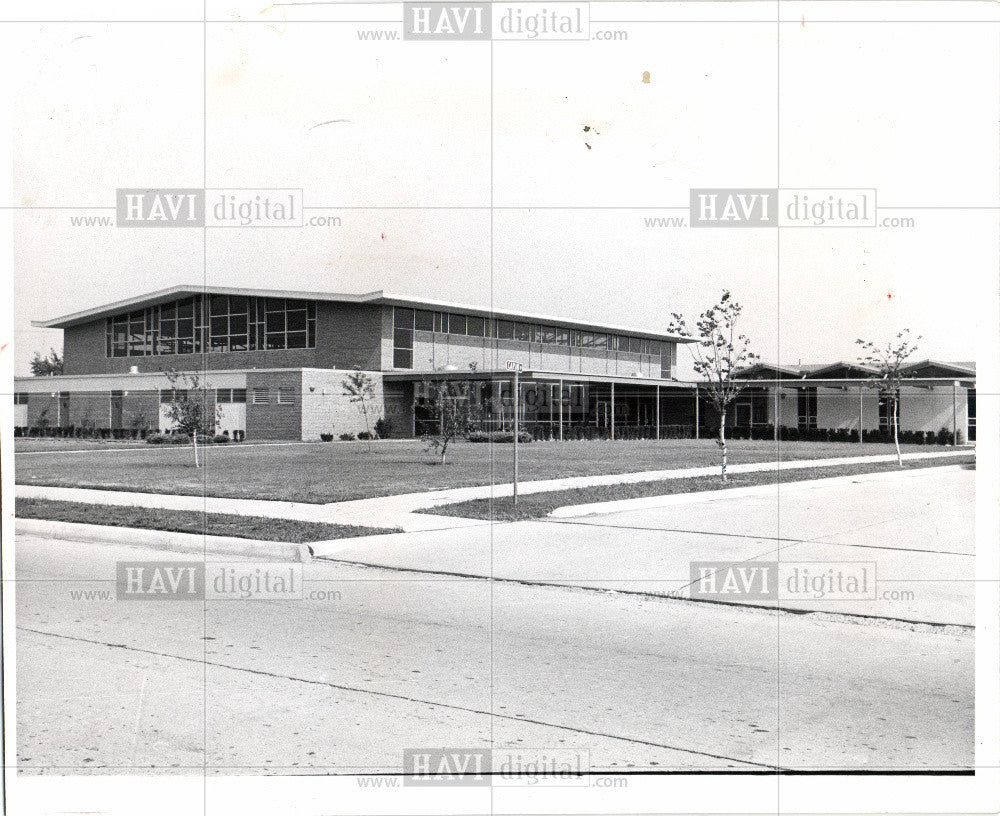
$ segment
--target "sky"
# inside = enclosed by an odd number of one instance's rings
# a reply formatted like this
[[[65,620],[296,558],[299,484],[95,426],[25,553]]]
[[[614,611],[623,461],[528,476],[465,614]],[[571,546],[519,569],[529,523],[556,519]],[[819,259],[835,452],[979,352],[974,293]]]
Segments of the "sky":
[[[745,307],[743,329],[763,358],[787,364],[855,358],[855,338],[887,339],[906,326],[923,336],[919,358],[975,360],[984,327],[996,329],[999,86],[995,26],[822,22],[814,5],[789,4],[779,43],[775,25],[754,20],[774,4],[672,4],[670,13],[688,21],[628,26],[627,42],[377,43],[358,41],[356,28],[331,19],[395,19],[398,6],[251,7],[248,3],[213,4],[214,23],[30,23],[0,33],[0,48],[12,53],[14,371],[22,375],[33,352],[61,345],[61,332],[35,329],[29,323],[179,283],[348,292],[376,290],[663,330],[675,311],[694,317],[728,288]],[[113,215],[116,187],[302,188],[310,214],[338,215],[342,226],[293,229],[136,229],[72,225],[73,216]],[[881,215],[913,218],[911,227],[761,229],[650,228],[645,218],[685,215],[691,187],[875,187]],[[650,4],[594,4],[592,19],[646,19]],[[892,4],[925,15],[932,4]],[[970,16],[986,14],[984,4],[961,4]]]

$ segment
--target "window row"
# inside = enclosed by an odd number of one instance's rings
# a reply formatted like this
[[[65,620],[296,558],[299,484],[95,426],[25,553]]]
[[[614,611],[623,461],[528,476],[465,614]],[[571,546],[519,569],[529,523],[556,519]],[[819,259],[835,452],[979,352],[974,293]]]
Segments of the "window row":
[[[282,298],[259,298],[242,296],[214,295],[204,301],[197,296],[154,306],[109,318],[106,325],[106,353],[108,357],[152,356],[196,353],[314,348],[316,344],[316,302]]]
[[[555,326],[442,312],[396,307],[394,311],[394,331],[402,333],[393,337],[405,341],[415,330],[478,337],[484,337],[576,347],[607,349],[638,354],[661,355],[665,344],[660,341],[646,338],[573,329]],[[396,342],[395,347],[406,345]]]

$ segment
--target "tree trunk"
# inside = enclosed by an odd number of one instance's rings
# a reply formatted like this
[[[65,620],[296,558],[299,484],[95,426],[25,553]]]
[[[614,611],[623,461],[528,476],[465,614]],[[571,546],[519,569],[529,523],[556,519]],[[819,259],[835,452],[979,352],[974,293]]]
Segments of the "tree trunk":
[[[893,415],[893,422],[894,440],[897,456],[898,467],[903,467],[903,465],[899,441],[899,402],[898,398],[894,398]]]
[[[446,464],[446,457],[447,441],[441,446],[441,456],[440,463],[442,466]]]
[[[724,407],[721,414],[719,433],[719,443],[721,451],[721,478],[722,482],[728,482],[727,469],[727,450],[725,434],[726,411]]]
[[[195,432],[192,436],[192,440],[194,456],[195,467],[198,468],[200,467],[198,455],[197,438],[197,433]]]
[[[367,444],[368,452],[371,453],[372,449],[372,442],[371,433],[366,405],[362,401],[362,406],[363,414],[365,422],[367,437]]]

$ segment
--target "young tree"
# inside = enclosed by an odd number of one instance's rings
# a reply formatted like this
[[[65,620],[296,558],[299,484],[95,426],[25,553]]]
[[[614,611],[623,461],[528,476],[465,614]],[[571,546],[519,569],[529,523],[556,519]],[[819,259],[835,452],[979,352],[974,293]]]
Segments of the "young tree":
[[[693,338],[695,342],[687,344],[692,353],[694,371],[706,380],[704,386],[721,417],[717,442],[721,452],[721,481],[727,482],[726,410],[744,386],[736,380],[735,375],[738,370],[751,365],[760,359],[758,354],[752,353],[747,335],[737,333],[736,327],[743,308],[732,299],[730,291],[724,290],[719,302],[700,315],[692,331],[681,314],[673,313],[668,331],[683,337]]]
[[[356,366],[353,372],[348,375],[346,379],[342,381],[343,393],[349,397],[350,402],[358,404],[359,409],[363,416],[367,435],[368,451],[372,451],[372,432],[368,414],[374,410],[374,403],[376,399],[375,382],[369,374]]]
[[[30,363],[31,372],[33,376],[48,376],[61,375],[63,372],[63,357],[57,352],[54,349],[50,348],[49,354],[44,357],[36,351]]]
[[[474,429],[478,416],[478,410],[473,404],[473,394],[471,382],[463,380],[424,380],[424,389],[427,401],[424,408],[429,409],[430,419],[434,426],[434,431],[426,432],[423,436],[423,440],[427,445],[426,451],[433,450],[440,455],[440,464],[445,465],[447,450],[451,441],[458,437],[465,437]]]
[[[859,364],[874,370],[874,374],[868,382],[869,386],[877,391],[882,399],[886,400],[891,413],[891,423],[899,468],[903,466],[899,440],[899,401],[902,378],[901,370],[905,362],[917,349],[917,343],[922,337],[910,338],[910,329],[904,329],[897,334],[896,338],[881,346],[871,341],[857,339],[856,343],[860,348],[858,359]]]
[[[174,429],[191,437],[194,455],[194,463],[196,468],[200,467],[197,440],[198,435],[213,435],[221,413],[221,407],[216,403],[214,413],[210,418],[207,406],[207,389],[197,374],[190,374],[171,371],[166,374],[172,389],[172,394],[165,413],[166,417],[172,422]]]

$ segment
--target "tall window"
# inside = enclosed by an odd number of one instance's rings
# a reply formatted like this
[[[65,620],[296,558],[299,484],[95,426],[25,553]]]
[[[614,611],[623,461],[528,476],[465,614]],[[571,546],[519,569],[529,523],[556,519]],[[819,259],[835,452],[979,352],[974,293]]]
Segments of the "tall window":
[[[264,299],[242,296],[214,295],[207,298],[191,297],[108,318],[106,326],[106,352],[108,357],[120,357],[201,353],[207,348],[212,353],[272,349],[315,348],[316,306],[314,301],[279,298]]]
[[[393,368],[413,368],[413,347],[414,309],[396,307],[393,311]]]

